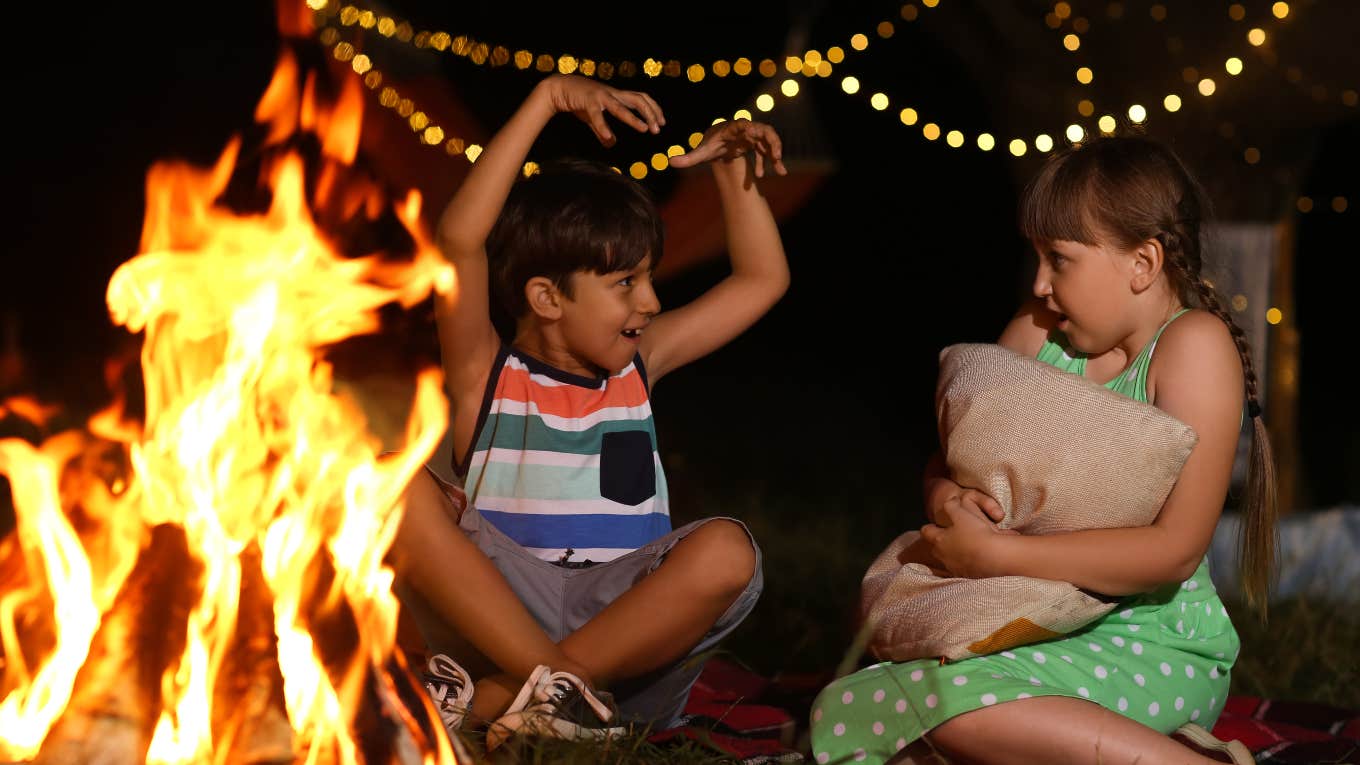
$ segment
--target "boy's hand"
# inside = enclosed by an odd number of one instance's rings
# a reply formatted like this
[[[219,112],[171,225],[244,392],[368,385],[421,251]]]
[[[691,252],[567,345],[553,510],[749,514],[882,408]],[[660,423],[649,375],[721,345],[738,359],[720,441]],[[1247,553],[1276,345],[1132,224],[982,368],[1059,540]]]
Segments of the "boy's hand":
[[[782,161],[782,143],[777,133],[770,125],[741,119],[722,122],[706,131],[702,142],[690,152],[671,158],[670,165],[679,168],[689,167],[707,161],[715,160],[730,162],[750,154],[754,155],[756,177],[763,177],[765,160],[770,161],[775,171],[780,175],[786,175],[787,171]]]
[[[604,146],[612,146],[616,140],[604,117],[606,111],[622,122],[642,132],[658,133],[665,122],[662,110],[650,96],[640,92],[619,90],[580,75],[555,75],[544,80],[541,86],[546,88],[554,112],[570,112],[587,124]]]

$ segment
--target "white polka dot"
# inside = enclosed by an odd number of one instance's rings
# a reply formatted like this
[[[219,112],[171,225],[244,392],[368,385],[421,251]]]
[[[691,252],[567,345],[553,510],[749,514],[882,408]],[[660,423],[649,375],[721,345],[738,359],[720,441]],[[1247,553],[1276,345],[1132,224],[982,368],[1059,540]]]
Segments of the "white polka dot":
[[[1163,675],[1169,677],[1172,673],[1172,668],[1168,663],[1164,662],[1160,664],[1160,669]]]
[[[1191,580],[1186,586],[1187,590],[1194,591],[1198,589],[1199,585],[1198,581]]]
[[[953,679],[953,684],[957,686],[962,686],[967,684],[968,680],[966,676],[958,676]]]
[[[1209,705],[1208,705],[1210,710],[1212,710],[1216,705],[1216,695],[1215,697],[1211,697],[1211,699]]]
[[[997,679],[998,680],[1003,679],[1003,675],[993,673],[989,676],[993,679]]]
[[[1060,658],[1072,665],[1073,661],[1070,656],[1064,655],[1060,657]]]
[[[877,735],[883,735],[885,728],[884,724],[879,721],[873,722],[872,728],[873,732]]]
[[[1176,624],[1176,632],[1181,633],[1185,632],[1184,623],[1182,620],[1178,620]]]
[[[1034,652],[1032,655],[1033,660],[1037,663],[1042,664],[1046,663],[1047,657],[1043,653],[1039,652]]]
[[[1210,668],[1209,674],[1210,679],[1216,679],[1220,676],[1216,666]]]
[[[1187,665],[1185,668],[1185,673],[1188,678],[1194,678],[1195,672],[1193,666]]]
[[[854,696],[853,692],[845,691],[841,697],[843,704],[851,704],[854,700]]]
[[[918,682],[922,679],[923,675],[923,670],[917,669],[911,673],[910,677],[913,682]]]
[[[1022,692],[1015,697],[1019,700],[1025,699],[1032,698],[1031,694]]]
[[[830,761],[830,757],[829,753],[825,752],[821,752],[816,755],[816,759],[818,763],[824,765]]]
[[[1184,705],[1184,701],[1183,697],[1177,696],[1174,702],[1174,708],[1178,711],[1182,709]]]
[[[1118,709],[1122,712],[1128,710],[1128,700],[1124,697],[1120,697],[1117,702]]]
[[[981,696],[981,702],[985,705],[989,706],[995,704],[997,701],[997,697],[993,694],[989,693]]]
[[[1104,666],[1099,666],[1099,665],[1094,668],[1094,673],[1097,678],[1103,680],[1108,676],[1108,672]]]
[[[1136,632],[1140,630],[1140,625],[1136,624],[1129,624],[1127,626],[1130,632]]]
[[[1137,685],[1141,687],[1145,685],[1145,677],[1141,674],[1135,674],[1134,679]]]
[[[1079,687],[1077,690],[1078,694],[1085,698],[1090,698],[1090,693],[1088,689],[1084,687]]]
[[[1180,609],[1182,613],[1186,613],[1187,606],[1185,602],[1181,602],[1180,605]]]
[[[867,755],[866,751],[862,748],[860,748],[855,751],[854,756],[854,761],[864,761]]]
[[[907,702],[903,699],[899,699],[895,704],[894,709],[899,713],[905,713],[908,707]]]
[[[1094,642],[1088,643],[1088,648],[1093,652],[1101,652],[1102,650],[1101,646]]]
[[[1132,652],[1136,655],[1141,655],[1143,652],[1143,645],[1139,642],[1136,641],[1132,643],[1131,648]]]
[[[813,722],[818,722],[822,719],[823,711],[820,707],[814,710],[812,717]]]
[[[1018,657],[1013,652],[1007,651],[1001,651],[1000,655],[1008,659],[1014,660]]]
[[[845,733],[846,727],[843,723],[838,723],[833,727],[833,732],[835,736],[841,736]]]
[[[938,703],[938,699],[935,694],[931,694],[926,697],[925,702],[927,707],[932,709],[936,707]]]
[[[1148,714],[1151,716],[1157,716],[1160,710],[1159,704],[1156,702],[1152,702],[1148,708]]]
[[[1196,709],[1192,711],[1192,712],[1190,717],[1191,721],[1196,721],[1200,716],[1200,710]]]
[[[1187,634],[1187,638],[1193,638],[1195,634],[1195,628],[1191,628]],[[1205,642],[1205,638],[1200,638],[1200,642]]]
[[[1133,609],[1126,609],[1120,612],[1121,617],[1126,620],[1132,617],[1133,613]]]
[[[1225,606],[1224,605],[1221,609],[1222,616],[1227,617],[1228,613]]]
[[[1041,681],[1036,677],[1032,676],[1028,681],[1034,686],[1038,686],[1042,685]]]
[[[1205,606],[1206,616],[1212,616],[1212,608],[1211,604],[1207,603],[1206,602]]]
[[[1215,655],[1218,658],[1223,658],[1224,656],[1224,652],[1216,652]]]
[[[1120,647],[1124,647],[1126,641],[1120,636],[1115,636],[1111,638],[1111,642],[1116,646]]]
[[[908,742],[903,738],[899,738],[895,743],[895,748],[899,751],[905,748]]]

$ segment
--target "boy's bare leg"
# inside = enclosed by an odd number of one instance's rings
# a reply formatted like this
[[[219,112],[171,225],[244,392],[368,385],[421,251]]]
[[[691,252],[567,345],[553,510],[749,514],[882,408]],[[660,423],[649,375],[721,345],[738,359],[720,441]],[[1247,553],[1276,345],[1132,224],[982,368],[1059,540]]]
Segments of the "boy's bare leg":
[[[999,704],[959,715],[933,730],[928,736],[932,743],[951,758],[970,763],[1001,765],[1043,762],[1053,765],[1134,765],[1210,765],[1216,761],[1201,755],[1168,736],[1089,701],[1063,697],[1038,697]]]
[[[406,491],[406,510],[389,558],[401,579],[422,595],[445,622],[507,674],[481,680],[474,695],[472,716],[482,719],[495,719],[508,705],[521,684],[539,663],[574,673],[591,683],[590,671],[564,653],[529,614],[495,566],[457,526],[452,502],[429,474],[421,470]]]
[[[742,593],[753,575],[756,563],[754,550],[746,531],[731,521],[716,520],[706,523],[677,543],[669,552],[662,564],[558,645],[564,653],[588,669],[592,678],[601,683],[638,676],[683,658]]]

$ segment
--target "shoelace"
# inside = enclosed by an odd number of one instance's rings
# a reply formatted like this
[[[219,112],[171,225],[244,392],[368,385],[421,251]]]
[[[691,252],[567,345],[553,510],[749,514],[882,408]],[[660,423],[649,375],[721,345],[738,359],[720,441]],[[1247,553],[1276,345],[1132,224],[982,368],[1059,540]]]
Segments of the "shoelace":
[[[579,677],[567,672],[554,672],[541,681],[536,689],[535,695],[540,701],[556,705],[561,703],[575,691],[579,694],[602,721],[608,722],[613,716],[612,712],[585,684]]]

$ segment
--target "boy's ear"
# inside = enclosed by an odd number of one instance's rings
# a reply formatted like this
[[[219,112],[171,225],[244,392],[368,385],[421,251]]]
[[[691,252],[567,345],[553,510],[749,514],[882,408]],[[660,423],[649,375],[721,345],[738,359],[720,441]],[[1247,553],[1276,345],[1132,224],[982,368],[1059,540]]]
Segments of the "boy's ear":
[[[1165,252],[1160,241],[1156,239],[1149,239],[1137,246],[1132,253],[1133,263],[1131,286],[1135,292],[1140,293],[1148,289],[1155,283],[1165,264]]]
[[[559,319],[562,313],[562,300],[564,296],[551,279],[541,276],[531,277],[526,283],[524,290],[527,304],[530,310],[541,319],[552,321]]]

